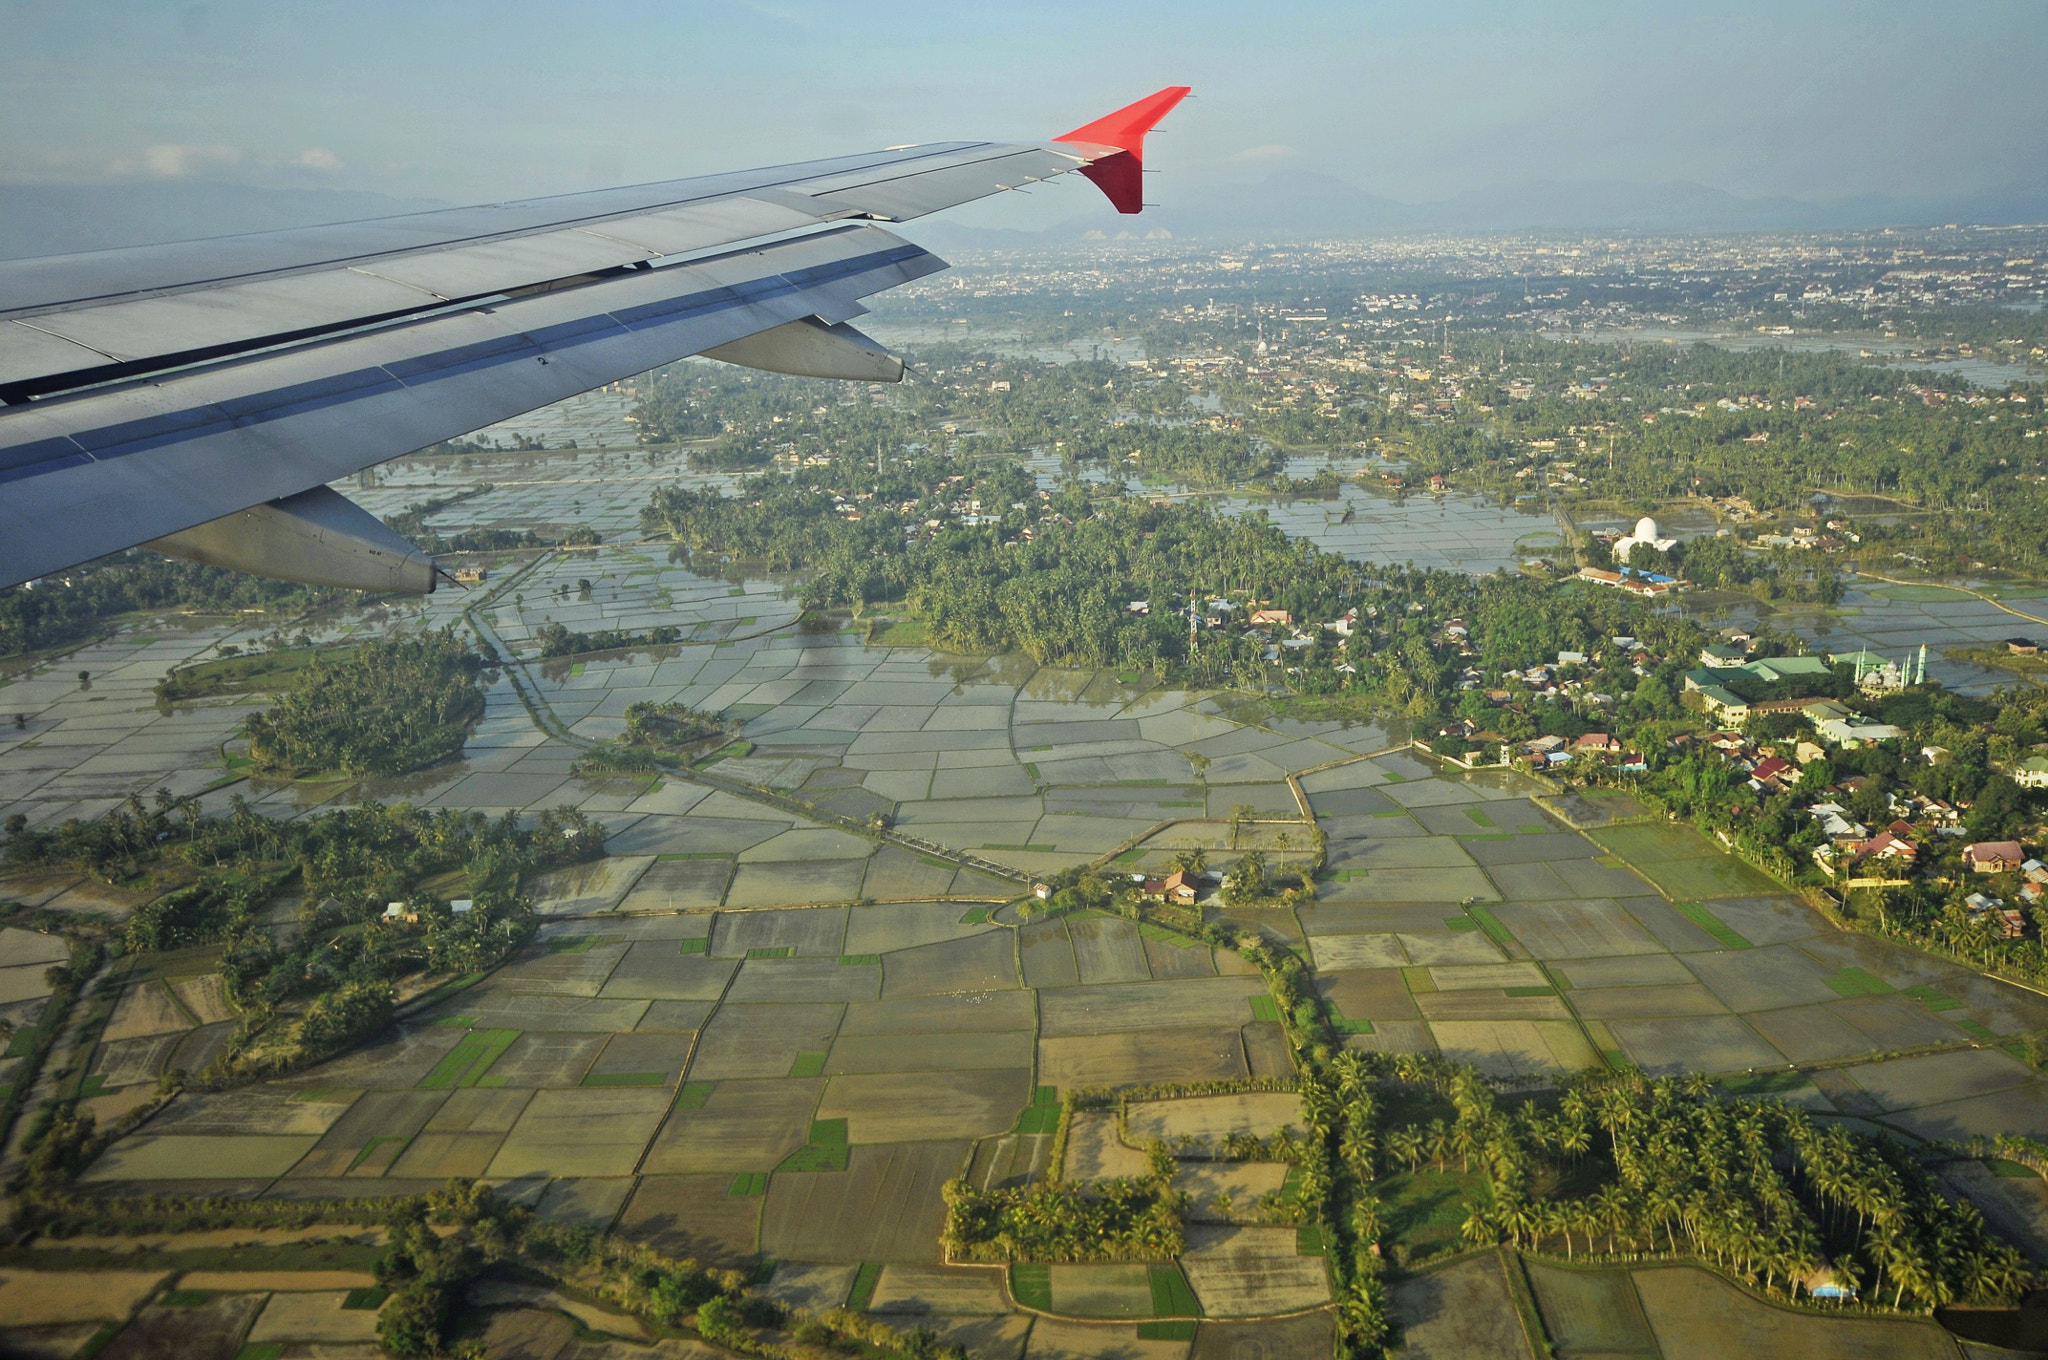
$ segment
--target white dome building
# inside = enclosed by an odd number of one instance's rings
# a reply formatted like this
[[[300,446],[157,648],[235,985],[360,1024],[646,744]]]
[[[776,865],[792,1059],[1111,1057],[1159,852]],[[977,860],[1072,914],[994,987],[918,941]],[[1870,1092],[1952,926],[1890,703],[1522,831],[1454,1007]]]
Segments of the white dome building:
[[[1613,560],[1618,564],[1628,564],[1635,549],[1639,546],[1649,545],[1659,551],[1667,551],[1676,545],[1676,539],[1662,537],[1660,527],[1652,517],[1644,516],[1637,523],[1632,533],[1617,540],[1612,549]]]

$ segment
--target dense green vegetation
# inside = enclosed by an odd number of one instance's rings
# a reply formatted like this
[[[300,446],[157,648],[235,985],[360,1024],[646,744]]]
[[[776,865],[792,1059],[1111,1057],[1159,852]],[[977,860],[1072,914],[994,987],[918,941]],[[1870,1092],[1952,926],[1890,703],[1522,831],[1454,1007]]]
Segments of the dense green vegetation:
[[[367,642],[337,662],[318,656],[305,668],[303,681],[267,712],[252,715],[244,722],[252,761],[262,772],[292,777],[334,774],[353,776],[401,774],[457,754],[484,710],[482,675],[487,660],[456,637],[452,628]]]
[[[1114,1178],[1080,1184],[1046,1181],[1026,1187],[979,1190],[957,1178],[943,1188],[947,1212],[944,1241],[950,1259],[991,1262],[1166,1261],[1179,1255],[1185,1244],[1179,1210],[1185,1197],[1170,1188],[1176,1163],[1168,1150],[1156,1144],[1148,1152],[1148,1173],[1145,1177]]]
[[[275,614],[295,614],[336,597],[340,593],[167,559],[139,548],[42,580],[33,587],[0,591],[0,658],[70,644],[94,635],[114,618],[132,612],[152,610],[223,612],[258,609]]]

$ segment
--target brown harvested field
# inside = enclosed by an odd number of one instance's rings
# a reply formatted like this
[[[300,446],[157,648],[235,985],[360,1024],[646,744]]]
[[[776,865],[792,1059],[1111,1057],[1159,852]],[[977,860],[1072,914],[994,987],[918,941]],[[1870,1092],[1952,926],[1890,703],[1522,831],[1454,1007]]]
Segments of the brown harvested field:
[[[1411,964],[1419,966],[1496,963],[1502,961],[1503,954],[1481,931],[1445,931],[1438,932],[1400,932],[1397,937]]]
[[[341,1118],[333,1124],[308,1155],[292,1169],[292,1176],[341,1176],[347,1174],[377,1140],[408,1138],[420,1131],[448,1097],[445,1091],[368,1091],[358,1098]]]
[[[751,949],[788,948],[798,957],[835,958],[842,954],[848,914],[845,907],[808,909],[719,912],[710,934],[709,952],[712,957],[744,958]]]
[[[1255,1078],[1293,1076],[1297,1071],[1293,1053],[1281,1025],[1276,1022],[1258,1022],[1245,1025],[1241,1030],[1249,1074]]]
[[[1737,1016],[1704,1016],[1678,1019],[1641,1019],[1608,1021],[1608,1027],[1631,1058],[1652,1075],[1674,1075],[1692,1071],[1711,1073],[1730,1072],[1760,1066],[1778,1067],[1787,1060]]]
[[[911,997],[1010,989],[1019,987],[1010,931],[998,927],[985,929],[968,937],[896,951],[883,957],[883,997],[892,1000]]]
[[[1252,1019],[1248,998],[1267,992],[1263,979],[1236,976],[1076,987],[1041,993],[1041,1034],[1050,1039],[1144,1029],[1169,1030],[1192,1026],[1240,1025]]]
[[[855,908],[850,911],[843,952],[850,954],[886,953],[981,933],[985,926],[961,923],[968,906],[957,902],[896,902]]]
[[[1847,1068],[1848,1075],[1888,1111],[1979,1096],[2027,1084],[2034,1079],[2033,1071],[2000,1050],[1986,1049],[1925,1055]]]
[[[440,1015],[471,1018],[477,1028],[496,1028],[535,1032],[609,1033],[629,1030],[657,1004],[643,999],[599,999],[515,993],[494,988],[480,988],[457,998],[440,1009]]]
[[[938,1239],[945,1212],[939,1189],[961,1172],[969,1149],[965,1142],[922,1142],[852,1148],[846,1172],[778,1174],[771,1181],[761,1229],[761,1251],[778,1259],[799,1261],[882,1262],[936,1264],[940,1256]]]
[[[29,1271],[10,1268],[0,1271],[0,1316],[10,1326],[24,1327],[93,1321],[118,1321],[124,1319],[168,1277],[166,1271]]]
[[[1188,1360],[1297,1360],[1301,1357],[1320,1357],[1331,1353],[1335,1342],[1334,1316],[1328,1309],[1285,1319],[1255,1323],[1201,1322]]]
[[[1753,1011],[1836,1000],[1838,995],[1827,983],[1827,971],[1806,954],[1790,944],[1749,949],[1688,955],[1685,962],[1732,1011]]]
[[[1055,1318],[1040,1317],[1032,1324],[1026,1356],[1028,1360],[1187,1360],[1189,1342],[1138,1339],[1135,1326],[1128,1323],[1091,1323]]]
[[[1159,1030],[1040,1039],[1038,1083],[1064,1089],[1084,1085],[1121,1085],[1162,1082],[1241,1079],[1248,1075],[1238,1027]]]
[[[919,1034],[859,1036],[841,1035],[832,1045],[826,1074],[938,1072],[1004,1068],[1029,1069],[1034,1057],[1035,1038],[1028,1030],[1003,1033]]]
[[[1897,1318],[1853,1318],[1798,1312],[1764,1303],[1704,1270],[1688,1267],[1637,1270],[1631,1273],[1665,1360],[1739,1360],[1744,1357],[1795,1356],[1808,1360],[1953,1360],[1956,1344],[1935,1322]]]
[[[679,1080],[689,1059],[693,1036],[685,1034],[619,1034],[612,1036],[590,1068],[590,1076],[601,1076],[660,1073],[664,1084],[673,1085]]]
[[[1187,1230],[1186,1247],[1179,1261],[1207,1316],[1246,1317],[1297,1311],[1327,1302],[1331,1296],[1323,1258],[1297,1255],[1295,1228],[1288,1226],[1191,1225]]]
[[[146,1129],[151,1134],[207,1135],[254,1134],[281,1135],[323,1134],[340,1120],[359,1095],[354,1091],[328,1091],[319,1099],[302,1099],[300,1090],[278,1086],[262,1085],[224,1092],[182,1094],[151,1118]]]
[[[253,1318],[266,1300],[264,1294],[220,1295],[197,1307],[145,1307],[98,1355],[105,1360],[225,1360],[234,1355]]]
[[[1259,1196],[1281,1190],[1289,1167],[1281,1162],[1208,1162],[1182,1161],[1173,1176],[1173,1188],[1190,1196],[1186,1216],[1190,1221],[1215,1223],[1256,1222],[1261,1213],[1257,1203]],[[1231,1203],[1227,1211],[1220,1205],[1221,1198],[1227,1194]]]
[[[1571,1012],[1557,996],[1511,996],[1504,990],[1467,990],[1463,991],[1424,993],[1414,999],[1424,1018],[1433,1023],[1449,1021],[1568,1020]]]
[[[510,1089],[462,1088],[448,1093],[446,1101],[423,1128],[430,1133],[508,1133],[532,1096],[531,1090]]]
[[[700,1035],[690,1074],[690,1080],[788,1076],[799,1052],[825,1052],[831,1045],[845,1007],[836,1001],[810,1004],[755,1005],[729,1004],[720,1008]]]
[[[876,965],[840,963],[837,959],[800,959],[758,960],[744,961],[726,996],[728,1002],[777,1003],[835,1001],[851,1002],[880,1000],[882,968]]]
[[[383,1088],[390,1089],[416,1086],[463,1037],[462,1030],[444,1026],[429,1025],[418,1027],[399,1026],[386,1031],[368,1044],[299,1074],[296,1079],[309,1086],[333,1089]]]
[[[1655,1341],[1634,1286],[1626,1271],[1560,1268],[1529,1261],[1526,1268],[1546,1329],[1557,1347],[1568,1356],[1588,1354],[1654,1355]]]
[[[1549,983],[1539,966],[1529,962],[1439,965],[1428,969],[1430,979],[1438,991],[1452,991],[1544,986]]]
[[[984,1032],[1034,1029],[1037,1022],[1037,1000],[1030,991],[1013,989],[979,994],[941,996],[849,1004],[838,1032],[843,1036]]]
[[[861,891],[862,896],[885,902],[895,899],[907,899],[941,895],[947,892],[954,879],[955,869],[950,864],[928,862],[896,846],[884,845],[869,860]]]
[[[1288,1093],[1261,1092],[1137,1102],[1129,1106],[1126,1118],[1131,1138],[1142,1144],[1157,1139],[1171,1140],[1186,1136],[1212,1141],[1231,1133],[1250,1133],[1263,1138],[1284,1127],[1303,1129],[1300,1096]]]
[[[314,1292],[273,1292],[248,1334],[247,1342],[254,1345],[268,1342],[375,1343],[378,1312],[372,1309],[343,1309],[347,1288]],[[207,1287],[180,1281],[180,1289],[202,1289]],[[372,1277],[362,1276],[362,1284],[375,1283]]]
[[[1391,1313],[1404,1335],[1403,1360],[1531,1360],[1532,1354],[1506,1274],[1503,1254],[1490,1251],[1402,1283],[1391,1290]]]
[[[859,898],[866,860],[860,859],[803,862],[781,861],[741,864],[725,897],[727,907],[771,907],[794,903],[848,903]]]
[[[556,1178],[547,1184],[536,1205],[535,1214],[542,1219],[607,1230],[614,1221],[637,1183],[633,1177],[607,1177]]]
[[[1209,947],[1201,944],[1187,944],[1145,936],[1142,940],[1147,962],[1154,978],[1162,980],[1214,976],[1216,972]]]
[[[1510,1077],[1586,1070],[1599,1065],[1599,1060],[1574,1021],[1471,1020],[1465,1021],[1432,1022],[1430,1028],[1443,1055],[1455,1061],[1472,1064],[1491,1077]]]
[[[676,1108],[660,1131],[640,1171],[645,1175],[772,1170],[784,1157],[807,1143],[814,1112],[825,1085],[823,1078],[759,1080],[718,1081],[705,1104],[695,1109]]]
[[[1065,1153],[1064,1176],[1069,1182],[1149,1175],[1146,1153],[1125,1145],[1119,1138],[1114,1113],[1106,1111],[1081,1111],[1074,1115],[1070,1125]]]
[[[1661,946],[1634,918],[1612,901],[1523,902],[1502,904],[1493,911],[1514,937],[1540,959],[1646,955],[1663,952]]]
[[[1676,957],[1666,954],[1629,957],[1573,960],[1551,963],[1551,971],[1562,976],[1572,987],[1587,990],[1697,984],[1697,978]]]
[[[538,1091],[493,1159],[488,1173],[496,1179],[536,1175],[566,1177],[630,1175],[666,1112],[673,1093],[666,1088],[611,1088]]]
[[[714,1001],[723,993],[736,968],[733,960],[681,953],[681,941],[647,940],[635,942],[614,970],[601,993],[605,999],[632,998],[677,1001]]]
[[[1309,939],[1311,956],[1318,971],[1397,968],[1409,962],[1396,934],[1384,932],[1370,933],[1329,933],[1312,935]]]
[[[172,982],[170,986],[177,999],[195,1016],[201,1025],[235,1020],[236,1014],[225,997],[224,980],[220,974],[213,973]]]
[[[1868,1050],[1904,1049],[1953,1040],[1957,1036],[1949,1020],[1902,996],[1871,996],[1851,998],[1827,1004],[1834,1016],[1862,1035]]]
[[[957,1267],[893,1264],[882,1270],[869,1307],[870,1313],[955,1316],[993,1316],[1011,1311],[1003,1287],[1002,1267]]]
[[[1091,913],[1068,918],[1067,925],[1076,958],[1080,980],[1083,985],[1123,983],[1148,980],[1150,976],[1142,941],[1135,923],[1119,917],[1100,916]]]
[[[850,1264],[812,1264],[781,1262],[776,1264],[772,1278],[761,1291],[787,1306],[820,1314],[842,1306],[847,1302],[857,1278],[859,1266]]]
[[[493,979],[495,985],[517,991],[567,996],[595,997],[628,951],[627,943],[600,943],[580,952],[554,952],[530,949],[524,957],[499,971]]]
[[[708,1001],[654,1001],[648,1005],[645,1012],[632,1028],[637,1033],[688,1033],[700,1030],[708,1019],[716,1003]]]
[[[576,1340],[577,1325],[562,1313],[534,1308],[502,1308],[491,1311],[480,1339],[485,1354],[495,1360],[553,1360],[564,1353]]]
[[[1063,919],[1035,921],[1019,928],[1017,935],[1026,986],[1034,988],[1072,986],[1079,982],[1079,973],[1073,947]]]
[[[970,1183],[981,1189],[1022,1187],[1044,1177],[1049,1169],[1053,1138],[1051,1134],[1018,1134],[1010,1133],[980,1140],[976,1145],[973,1163],[966,1175]]]
[[[119,1041],[101,1045],[95,1066],[105,1089],[155,1081],[169,1063],[172,1055],[184,1040],[184,1034],[176,1032]]]
[[[474,1178],[484,1175],[506,1137],[500,1132],[449,1133],[424,1132],[414,1136],[389,1169],[392,1176],[408,1179],[441,1180],[455,1176]]]
[[[1049,1268],[1052,1307],[1065,1315],[1094,1318],[1147,1317],[1153,1310],[1146,1263],[1100,1263],[1078,1264],[1053,1263]]]
[[[282,1176],[319,1141],[315,1135],[212,1135],[184,1136],[143,1132],[119,1140],[93,1163],[81,1179],[88,1181],[206,1178],[237,1179]]]
[[[607,1034],[555,1033],[523,1033],[491,1065],[481,1079],[494,1087],[573,1087],[579,1083],[608,1039]]]
[[[978,1137],[1011,1129],[1030,1097],[1030,1075],[1027,1069],[951,1072],[942,1076],[878,1074],[837,1076],[830,1080],[816,1116],[821,1119],[847,1118],[850,1142],[867,1144]]]
[[[1324,997],[1338,1008],[1344,1018],[1352,1020],[1382,1020],[1417,1019],[1419,1013],[1397,968],[1378,968],[1318,974],[1315,980],[1318,989]]]
[[[128,985],[102,1032],[102,1041],[108,1042],[183,1031],[191,1027],[193,1022],[177,1005],[163,982],[152,980]]]
[[[704,910],[719,905],[734,868],[732,859],[717,858],[700,860],[658,860],[638,879],[619,907],[624,913]]]
[[[732,1195],[735,1176],[723,1173],[643,1177],[625,1208],[617,1229],[621,1235],[671,1255],[723,1266],[739,1266],[755,1253],[764,1196]]]

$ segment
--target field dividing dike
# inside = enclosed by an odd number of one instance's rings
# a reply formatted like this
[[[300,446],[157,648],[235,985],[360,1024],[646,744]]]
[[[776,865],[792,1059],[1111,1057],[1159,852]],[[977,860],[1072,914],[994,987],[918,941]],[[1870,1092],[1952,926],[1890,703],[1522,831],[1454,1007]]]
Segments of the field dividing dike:
[[[705,1032],[724,1005],[733,985],[743,968],[744,964],[733,968],[729,973],[718,997],[692,1035],[677,1081],[676,1094],[644,1145],[631,1174],[637,1178],[642,1176],[645,1159],[659,1142],[667,1126],[681,1110],[698,1108],[704,1101],[686,1107],[682,1102],[691,1085],[690,1075]],[[630,1195],[621,1204],[619,1213],[623,1214]]]

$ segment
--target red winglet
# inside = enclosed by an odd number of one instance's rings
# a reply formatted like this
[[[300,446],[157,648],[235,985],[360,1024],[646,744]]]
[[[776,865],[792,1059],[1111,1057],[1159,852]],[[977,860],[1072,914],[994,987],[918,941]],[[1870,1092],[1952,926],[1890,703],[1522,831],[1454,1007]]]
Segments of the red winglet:
[[[1115,153],[1080,167],[1080,172],[1098,185],[1119,212],[1136,215],[1143,207],[1142,162],[1144,137],[1190,92],[1190,87],[1178,86],[1167,88],[1052,140],[1058,142],[1081,143],[1117,148]]]

